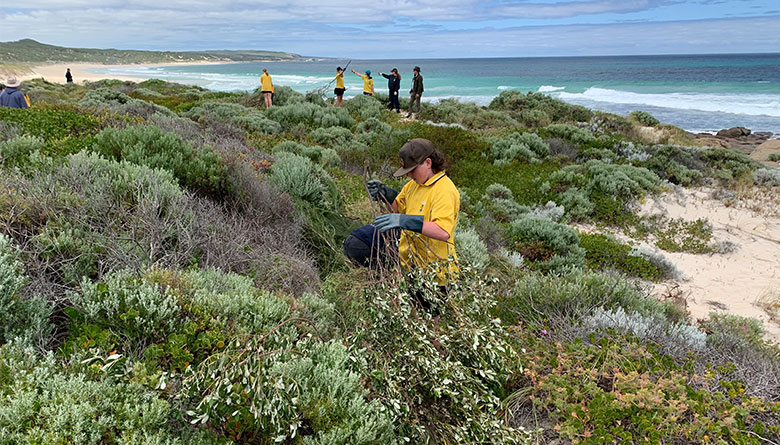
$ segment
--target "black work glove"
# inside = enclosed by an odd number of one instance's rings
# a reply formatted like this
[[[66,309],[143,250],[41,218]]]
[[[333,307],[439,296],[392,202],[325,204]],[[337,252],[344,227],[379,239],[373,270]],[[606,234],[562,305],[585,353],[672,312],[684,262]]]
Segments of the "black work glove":
[[[376,180],[371,180],[367,182],[367,188],[372,199],[376,201],[384,201],[388,203],[388,204],[392,204],[397,196],[399,192],[394,189],[389,187],[380,181]]]

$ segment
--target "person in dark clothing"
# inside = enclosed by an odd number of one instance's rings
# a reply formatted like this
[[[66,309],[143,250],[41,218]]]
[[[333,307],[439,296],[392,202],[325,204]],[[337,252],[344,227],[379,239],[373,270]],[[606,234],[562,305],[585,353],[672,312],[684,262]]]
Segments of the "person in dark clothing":
[[[415,65],[413,72],[414,72],[414,76],[412,85],[412,89],[410,91],[410,100],[409,111],[406,117],[411,117],[415,110],[415,101],[417,105],[416,108],[418,112],[420,109],[420,102],[421,96],[424,90],[423,83],[423,78],[420,72],[420,67]]]
[[[391,74],[379,73],[388,80],[389,98],[390,102],[389,107],[391,109],[395,109],[396,113],[400,113],[399,93],[401,77],[396,67],[391,69]]]
[[[6,83],[6,87],[0,94],[0,107],[9,107],[14,108],[27,109],[28,105],[23,92],[19,91],[18,88],[21,84],[16,78],[9,78]]]
[[[66,81],[68,83],[73,83],[73,78],[71,73],[70,68],[67,68],[65,75]]]

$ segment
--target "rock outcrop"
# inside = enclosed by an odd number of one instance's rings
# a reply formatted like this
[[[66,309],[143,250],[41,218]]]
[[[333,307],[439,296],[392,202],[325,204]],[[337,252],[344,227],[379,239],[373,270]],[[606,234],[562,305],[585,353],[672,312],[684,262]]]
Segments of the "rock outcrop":
[[[705,146],[720,148],[728,148],[738,150],[747,154],[751,154],[756,148],[765,142],[772,136],[772,132],[757,132],[753,133],[751,130],[744,127],[735,127],[728,129],[719,130],[716,135],[705,133],[701,133],[692,135],[699,143]]]

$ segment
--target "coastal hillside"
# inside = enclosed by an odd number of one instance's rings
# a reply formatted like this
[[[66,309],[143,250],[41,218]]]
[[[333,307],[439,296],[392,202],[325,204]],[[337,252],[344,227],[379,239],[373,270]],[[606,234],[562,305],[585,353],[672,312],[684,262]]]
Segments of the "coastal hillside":
[[[296,54],[274,51],[250,50],[225,50],[180,52],[168,51],[154,51],[78,48],[69,48],[41,43],[31,39],[23,39],[18,41],[0,42],[0,60],[4,64],[35,64],[77,62],[108,64],[164,63],[177,62],[243,62],[267,60],[293,60],[301,57]]]
[[[261,92],[219,92],[154,79],[138,83],[113,80],[59,86],[39,79],[24,83],[33,105],[29,110],[0,108],[0,401],[0,443],[163,444],[633,444],[780,444],[780,351],[775,334],[780,318],[780,296],[776,281],[780,191],[780,147],[763,146],[760,158],[691,135],[640,110],[622,117],[568,104],[542,94],[507,89],[486,106],[443,100],[408,119],[387,110],[388,96],[357,96],[337,108],[330,99],[277,86],[273,106],[266,110]],[[342,241],[357,227],[371,223],[381,210],[367,196],[366,181],[376,178],[397,189],[406,181],[393,178],[400,147],[411,138],[428,138],[448,159],[447,173],[461,193],[461,207],[454,239],[461,273],[444,295],[430,271],[403,272],[388,242],[385,261],[371,269],[353,266],[342,255]],[[747,297],[761,281],[761,298]]]

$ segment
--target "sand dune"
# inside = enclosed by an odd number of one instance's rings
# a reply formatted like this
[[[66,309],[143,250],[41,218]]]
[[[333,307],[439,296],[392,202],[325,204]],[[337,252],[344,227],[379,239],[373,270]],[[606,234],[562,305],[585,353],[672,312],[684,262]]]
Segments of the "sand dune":
[[[70,68],[75,83],[81,83],[85,81],[95,81],[108,78],[122,80],[128,80],[138,82],[149,79],[148,77],[140,76],[122,76],[103,74],[99,74],[89,71],[92,69],[102,69],[129,65],[108,65],[89,63],[59,63],[54,64],[35,66],[31,67],[28,72],[15,73],[19,79],[23,81],[38,78],[43,78],[50,82],[63,84],[66,83],[65,74],[67,68]],[[188,62],[184,63],[168,63],[146,64],[137,64],[131,66],[138,67],[149,67],[179,65],[198,65],[219,64],[230,63],[228,62]]]

